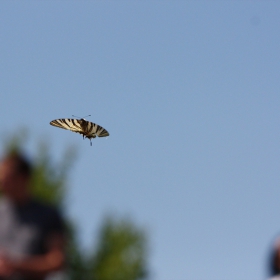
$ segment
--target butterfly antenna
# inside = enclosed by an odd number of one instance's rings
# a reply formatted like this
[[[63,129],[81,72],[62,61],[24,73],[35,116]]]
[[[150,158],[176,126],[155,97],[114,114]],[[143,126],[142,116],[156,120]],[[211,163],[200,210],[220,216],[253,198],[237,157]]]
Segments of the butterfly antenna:
[[[79,116],[72,115],[72,116],[80,119],[85,119],[83,118],[87,117],[92,115],[88,115],[82,118],[78,117]]]

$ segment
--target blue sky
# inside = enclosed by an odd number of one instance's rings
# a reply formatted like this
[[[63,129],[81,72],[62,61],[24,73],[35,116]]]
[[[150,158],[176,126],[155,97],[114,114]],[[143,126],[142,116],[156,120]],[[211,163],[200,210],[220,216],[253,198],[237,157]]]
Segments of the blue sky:
[[[280,107],[280,35],[280,1],[59,1],[44,1],[1,1],[0,6],[0,94],[1,138],[23,126],[28,126],[33,139],[29,145],[30,153],[35,149],[36,139],[43,137],[49,141],[54,158],[59,159],[66,146],[74,144],[78,150],[78,157],[72,170],[67,201],[67,215],[73,219],[79,227],[79,237],[83,248],[93,246],[102,219],[106,213],[114,212],[121,216],[129,216],[149,233],[150,262],[151,280],[230,280],[265,279],[267,255],[273,239],[280,231],[279,213]],[[80,135],[49,126],[49,121],[58,118],[70,118],[73,114],[81,117],[91,114],[87,119],[101,125],[111,133],[107,139],[94,139],[92,148]]]

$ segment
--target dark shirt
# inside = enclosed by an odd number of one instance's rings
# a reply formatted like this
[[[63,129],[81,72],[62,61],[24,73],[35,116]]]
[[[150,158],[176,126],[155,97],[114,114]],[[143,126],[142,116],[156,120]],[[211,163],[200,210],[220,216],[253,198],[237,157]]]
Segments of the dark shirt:
[[[9,199],[2,197],[0,200],[0,254],[7,255],[10,259],[19,260],[23,258],[47,253],[48,243],[49,238],[52,234],[59,233],[64,233],[64,223],[62,218],[56,208],[42,203],[35,200],[31,200],[26,204],[19,206],[12,203]],[[19,277],[20,280],[24,279],[26,278]]]

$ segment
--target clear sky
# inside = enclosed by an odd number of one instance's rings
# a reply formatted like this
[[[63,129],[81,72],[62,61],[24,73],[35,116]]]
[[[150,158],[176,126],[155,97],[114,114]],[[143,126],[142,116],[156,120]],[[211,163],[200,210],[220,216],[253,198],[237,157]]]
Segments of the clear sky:
[[[79,227],[80,242],[85,248],[93,245],[99,226],[105,214],[111,212],[130,217],[149,234],[151,280],[260,280],[266,278],[266,260],[272,240],[280,231],[280,171],[280,1],[186,1],[132,1],[49,1],[0,1],[0,93],[1,139],[7,133],[13,133],[22,126],[28,126],[33,139],[44,137],[49,140],[53,156],[58,159],[66,146],[73,144],[78,148],[78,157],[72,170],[67,201],[67,213]],[[73,114],[81,117],[91,114],[87,119],[101,125],[110,132],[110,138],[93,140],[93,146],[77,134],[50,126],[49,121],[58,118],[71,118]],[[30,152],[36,147],[31,143]]]

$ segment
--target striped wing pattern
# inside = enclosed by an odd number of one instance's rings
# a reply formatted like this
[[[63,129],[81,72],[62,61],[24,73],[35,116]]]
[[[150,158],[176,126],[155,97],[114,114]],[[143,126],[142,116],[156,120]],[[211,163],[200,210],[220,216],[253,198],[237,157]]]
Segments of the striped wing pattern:
[[[109,136],[109,135],[108,131],[99,125],[96,124],[85,120],[83,119],[81,119],[76,121],[80,122],[79,123],[82,129],[85,136],[88,137],[96,137],[96,136],[100,137],[104,137]]]
[[[69,119],[65,118],[67,119],[57,119],[50,122],[51,125],[78,133],[82,134],[84,138],[85,137],[91,140],[91,138],[95,138],[96,136],[100,137],[104,137],[109,136],[109,135],[108,131],[99,125],[96,124],[85,120],[86,119]]]
[[[81,127],[77,119],[57,119],[50,122],[50,124],[54,126],[75,132],[79,133],[83,132]]]

